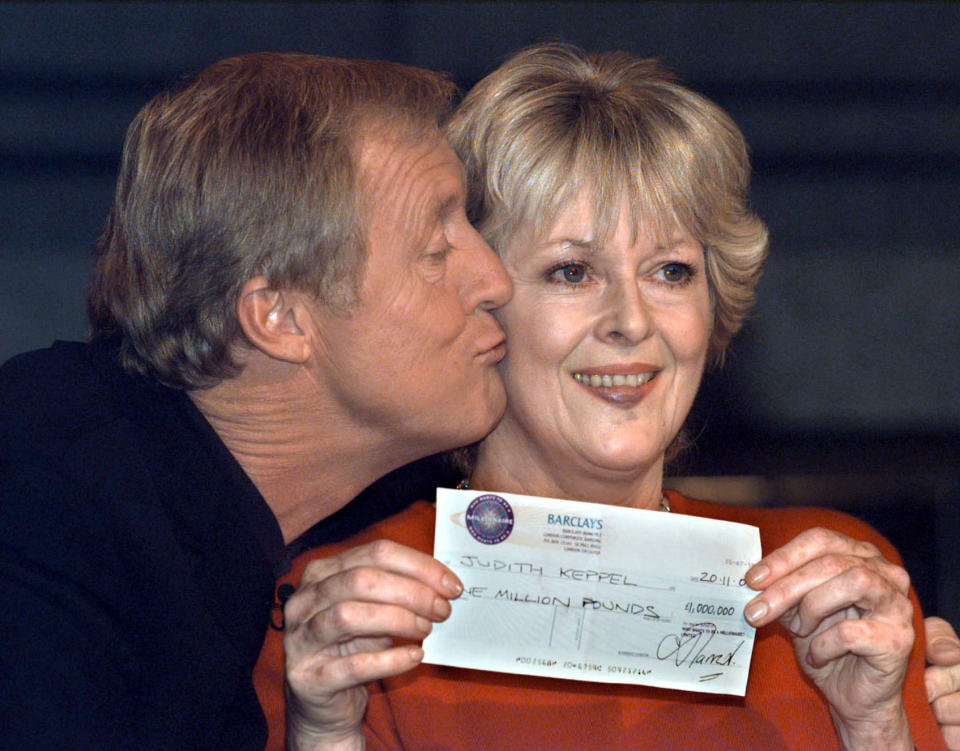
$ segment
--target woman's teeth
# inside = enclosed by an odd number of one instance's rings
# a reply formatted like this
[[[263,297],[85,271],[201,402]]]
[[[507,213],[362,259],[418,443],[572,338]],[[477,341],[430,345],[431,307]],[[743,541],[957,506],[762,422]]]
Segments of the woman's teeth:
[[[636,387],[641,386],[653,379],[655,372],[646,372],[644,373],[623,375],[621,374],[611,375],[607,374],[601,375],[588,375],[577,373],[573,373],[573,378],[579,383],[593,387]]]

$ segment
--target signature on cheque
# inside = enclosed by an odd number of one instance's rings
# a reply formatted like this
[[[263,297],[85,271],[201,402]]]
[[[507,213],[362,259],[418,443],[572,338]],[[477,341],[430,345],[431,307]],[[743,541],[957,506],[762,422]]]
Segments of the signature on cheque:
[[[742,637],[733,649],[726,651],[707,651],[719,632],[715,623],[709,622],[685,625],[681,632],[664,636],[658,644],[656,655],[660,661],[671,661],[678,667],[685,665],[689,668],[708,665],[712,666],[729,667],[733,665],[733,660],[745,641]],[[711,679],[720,676],[722,672],[702,677]],[[729,634],[737,637],[743,634]]]

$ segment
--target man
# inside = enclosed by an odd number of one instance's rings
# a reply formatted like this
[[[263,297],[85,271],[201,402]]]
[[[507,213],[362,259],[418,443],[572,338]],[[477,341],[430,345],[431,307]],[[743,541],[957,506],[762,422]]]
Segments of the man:
[[[374,509],[339,509],[375,478],[413,459],[480,439],[500,417],[505,399],[495,366],[505,353],[504,338],[490,311],[508,300],[511,286],[499,262],[466,220],[463,169],[439,133],[453,87],[434,73],[389,63],[348,61],[289,54],[258,54],[217,62],[176,92],[159,95],[144,107],[128,130],[115,199],[97,254],[89,298],[91,343],[65,344],[15,358],[0,369],[0,594],[8,609],[0,631],[0,747],[26,749],[262,748],[267,734],[250,678],[267,627],[275,579],[289,561],[286,546],[309,530],[312,543],[345,535],[372,521]],[[381,546],[373,551],[380,565],[396,552]]]

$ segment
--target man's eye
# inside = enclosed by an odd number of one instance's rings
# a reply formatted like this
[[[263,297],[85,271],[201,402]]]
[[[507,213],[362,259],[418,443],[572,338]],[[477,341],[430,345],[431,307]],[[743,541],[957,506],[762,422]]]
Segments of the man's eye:
[[[443,249],[426,255],[427,260],[432,263],[441,263],[445,261],[451,249],[449,245],[443,248]]]
[[[580,263],[569,263],[557,267],[551,271],[551,277],[556,280],[571,284],[578,284],[583,282],[586,278],[588,270],[586,264]]]

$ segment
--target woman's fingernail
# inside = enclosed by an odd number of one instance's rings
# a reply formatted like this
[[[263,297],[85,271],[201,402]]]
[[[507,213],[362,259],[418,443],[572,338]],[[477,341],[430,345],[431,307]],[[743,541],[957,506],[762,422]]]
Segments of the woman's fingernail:
[[[745,577],[748,585],[753,586],[762,583],[770,574],[770,569],[764,564],[757,564],[748,571]]]
[[[441,619],[445,619],[450,614],[450,604],[446,599],[439,597],[435,597],[432,609],[434,614]]]
[[[409,656],[411,661],[417,663],[421,662],[424,654],[422,648],[416,647],[410,647],[409,652]]]
[[[429,633],[432,628],[432,623],[427,619],[420,616],[416,616],[415,622],[418,630],[425,633]]]
[[[446,590],[452,592],[455,597],[459,597],[463,590],[462,584],[453,576],[449,574],[445,574],[442,579],[441,584]]]
[[[768,607],[765,602],[760,601],[748,604],[744,612],[746,619],[750,622],[756,622],[765,616],[768,611]]]

